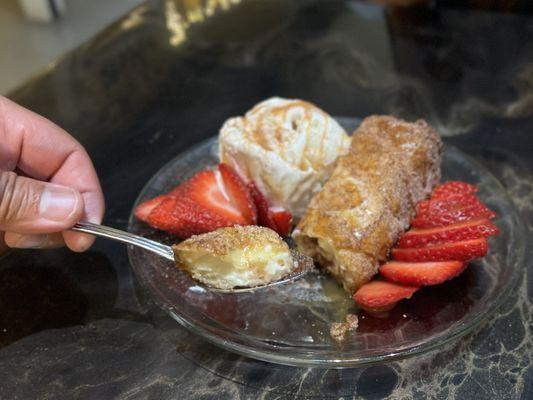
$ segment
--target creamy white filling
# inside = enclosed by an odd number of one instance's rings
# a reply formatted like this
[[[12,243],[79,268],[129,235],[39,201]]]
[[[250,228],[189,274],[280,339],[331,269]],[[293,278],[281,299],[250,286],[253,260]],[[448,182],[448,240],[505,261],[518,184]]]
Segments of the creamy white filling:
[[[194,267],[191,272],[194,278],[208,284],[213,284],[219,286],[217,282],[225,287],[246,286],[254,286],[264,284],[281,279],[292,271],[293,263],[290,253],[285,251],[277,253],[273,251],[272,246],[268,245],[262,251],[250,252],[234,251],[222,257],[217,257],[210,255],[205,255],[191,262]]]

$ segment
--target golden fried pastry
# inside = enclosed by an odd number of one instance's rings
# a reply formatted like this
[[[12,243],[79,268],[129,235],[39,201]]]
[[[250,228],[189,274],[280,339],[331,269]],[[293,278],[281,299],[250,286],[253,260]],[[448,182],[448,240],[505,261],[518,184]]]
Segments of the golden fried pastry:
[[[372,116],[365,119],[355,133],[348,153],[340,159],[331,177],[311,202],[305,214],[292,235],[300,251],[312,257],[340,283],[347,291],[352,292],[371,279],[377,272],[380,263],[386,260],[390,249],[401,233],[408,229],[410,219],[414,214],[416,203],[428,196],[432,188],[439,181],[442,143],[437,133],[423,120],[411,123],[389,116]]]
[[[339,156],[347,152],[350,142],[350,138],[339,124],[323,110],[308,102],[300,100],[285,99],[274,97],[259,103],[243,117],[238,117],[227,120],[221,129],[219,139],[221,161],[230,165],[243,177],[249,180],[253,180],[267,199],[270,207],[280,207],[289,211],[298,220],[303,214],[312,197],[318,192],[330,175]]]
[[[252,287],[266,284],[280,279],[292,272],[294,263],[288,246],[277,233],[270,229],[257,226],[237,226],[233,227],[221,228],[215,231],[192,237],[178,244],[173,246],[178,268],[184,269],[195,279],[207,285],[221,289],[231,289],[237,287]]]

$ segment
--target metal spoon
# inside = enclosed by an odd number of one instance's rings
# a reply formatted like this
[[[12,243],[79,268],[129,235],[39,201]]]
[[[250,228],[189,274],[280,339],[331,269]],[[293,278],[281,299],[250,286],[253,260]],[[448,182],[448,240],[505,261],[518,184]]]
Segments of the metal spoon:
[[[72,230],[107,238],[113,240],[143,248],[167,259],[175,262],[175,258],[174,253],[171,247],[149,239],[110,227],[86,222],[78,222],[70,229]],[[271,282],[267,284],[253,287],[242,287],[231,289],[221,289],[208,286],[203,286],[208,290],[223,293],[242,293],[249,292],[289,282],[297,279],[314,269],[313,259],[305,255],[294,250],[291,251],[295,265],[292,272],[280,280]]]

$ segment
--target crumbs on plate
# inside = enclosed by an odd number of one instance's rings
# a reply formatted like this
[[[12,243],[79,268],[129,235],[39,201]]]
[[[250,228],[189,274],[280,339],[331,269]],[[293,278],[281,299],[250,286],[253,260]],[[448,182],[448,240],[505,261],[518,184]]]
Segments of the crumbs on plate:
[[[355,331],[358,326],[358,317],[353,314],[347,314],[345,318],[345,322],[335,322],[330,325],[330,336],[337,342],[343,342],[346,338],[347,333],[351,331]]]

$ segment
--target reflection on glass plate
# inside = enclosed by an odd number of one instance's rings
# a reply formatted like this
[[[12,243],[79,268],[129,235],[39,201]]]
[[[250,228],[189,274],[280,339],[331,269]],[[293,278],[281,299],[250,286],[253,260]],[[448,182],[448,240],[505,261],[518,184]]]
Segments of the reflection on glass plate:
[[[223,294],[206,291],[167,260],[138,248],[128,247],[130,259],[135,274],[143,289],[148,292],[154,301],[179,323],[223,348],[254,358],[277,363],[302,366],[339,367],[357,366],[395,359],[431,350],[471,331],[490,315],[512,289],[521,273],[524,244],[523,226],[510,199],[498,181],[481,166],[453,147],[445,147],[442,168],[443,180],[459,179],[478,185],[480,198],[499,215],[494,221],[501,231],[500,235],[490,239],[490,252],[483,260],[472,263],[461,276],[445,284],[419,290],[410,300],[402,302],[384,318],[375,318],[357,309],[353,301],[331,278],[320,274],[311,274],[294,282],[251,293],[237,294]],[[137,200],[136,204],[169,190],[177,184],[202,169],[217,164],[217,139],[213,138],[178,156],[162,168],[148,183]],[[330,323],[343,321],[348,313],[359,315],[359,328],[348,334],[345,341],[339,344],[330,335]],[[156,231],[134,218],[132,213],[129,228],[131,232],[170,244],[176,241],[172,237]],[[338,118],[351,132],[355,124],[354,120]]]

